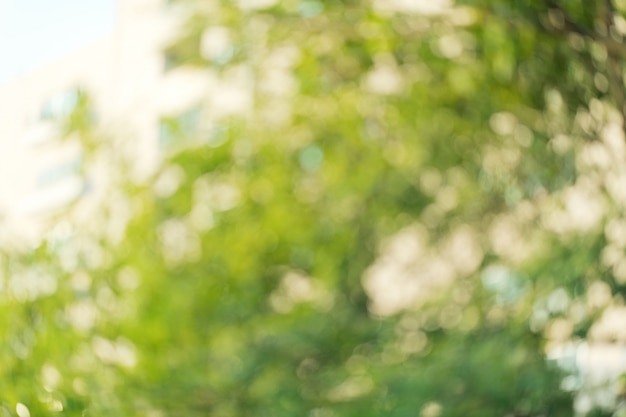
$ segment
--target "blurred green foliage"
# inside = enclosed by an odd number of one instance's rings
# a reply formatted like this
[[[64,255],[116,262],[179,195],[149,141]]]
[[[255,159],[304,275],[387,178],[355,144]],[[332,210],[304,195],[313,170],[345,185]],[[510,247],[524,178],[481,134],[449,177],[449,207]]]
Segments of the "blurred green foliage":
[[[625,286],[623,182],[623,67],[626,2],[501,0],[417,1],[188,0],[174,5],[190,11],[180,39],[166,49],[167,71],[190,66],[245,92],[216,94],[181,116],[162,119],[164,166],[152,180],[137,184],[125,176],[133,161],[117,160],[115,191],[94,216],[92,228],[67,219],[36,250],[25,253],[6,252],[2,262],[0,373],[1,415],[40,416],[60,413],[85,416],[393,416],[532,416],[611,415],[619,408],[619,399],[573,406],[584,393],[584,382],[570,389],[562,382],[567,373],[580,377],[578,368],[564,365],[567,358],[545,359],[567,343],[593,342],[590,333],[605,309],[622,305]],[[97,161],[99,153],[113,151],[82,95],[79,108],[68,120],[68,128]]]

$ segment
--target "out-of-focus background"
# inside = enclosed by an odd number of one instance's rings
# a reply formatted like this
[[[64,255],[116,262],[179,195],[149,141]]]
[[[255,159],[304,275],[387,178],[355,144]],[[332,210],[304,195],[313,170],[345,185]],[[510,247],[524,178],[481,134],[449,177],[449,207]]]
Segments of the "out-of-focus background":
[[[619,0],[564,1],[442,0],[117,0],[62,1],[0,0],[0,395],[0,416],[78,415],[211,416],[496,416],[626,416],[626,172],[625,115],[626,2]]]

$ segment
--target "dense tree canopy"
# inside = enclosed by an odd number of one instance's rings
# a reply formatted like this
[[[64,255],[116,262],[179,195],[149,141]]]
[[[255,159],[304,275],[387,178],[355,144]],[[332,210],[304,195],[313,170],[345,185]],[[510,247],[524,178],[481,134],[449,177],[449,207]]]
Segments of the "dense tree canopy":
[[[168,416],[393,416],[527,416],[618,415],[623,387],[592,372],[604,366],[609,374],[623,371],[614,363],[585,362],[580,349],[617,348],[626,341],[623,318],[626,277],[626,148],[624,140],[624,46],[626,2],[619,0],[553,1],[335,0],[187,0],[172,4],[189,12],[179,39],[166,49],[168,71],[193,68],[216,81],[212,93],[183,115],[164,115],[162,122],[164,166],[151,181],[136,183],[125,177],[131,163],[116,151],[114,133],[90,119],[87,99],[66,122],[70,140],[81,139],[97,161],[101,154],[118,164],[111,193],[87,223],[68,214],[34,252],[7,251],[2,263],[0,385],[3,415]]]

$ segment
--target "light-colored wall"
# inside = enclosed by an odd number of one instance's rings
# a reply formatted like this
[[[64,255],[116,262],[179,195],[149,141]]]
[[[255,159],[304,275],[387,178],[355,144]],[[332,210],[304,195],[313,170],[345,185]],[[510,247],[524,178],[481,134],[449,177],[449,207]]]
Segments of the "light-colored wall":
[[[40,120],[41,108],[47,100],[78,86],[89,94],[97,114],[98,124],[104,135],[126,139],[136,155],[134,166],[136,175],[145,178],[158,166],[160,155],[158,144],[159,119],[164,106],[175,107],[177,102],[188,100],[183,92],[198,90],[184,75],[179,81],[163,71],[162,48],[175,36],[178,24],[175,15],[166,12],[165,0],[118,0],[117,21],[113,32],[98,41],[5,84],[0,84],[0,215],[5,226],[0,235],[0,241],[20,236],[29,238],[40,235],[47,222],[48,214],[56,212],[80,192],[75,178],[69,175],[61,180],[42,185],[41,177],[63,163],[69,163],[82,152],[76,146],[59,140],[54,131],[54,124]],[[94,196],[106,189],[107,169],[94,167],[89,174]]]
[[[48,170],[53,169],[55,164],[62,164],[66,159],[75,158],[79,151],[58,140],[55,125],[41,119],[40,114],[45,102],[79,85],[92,92],[95,105],[100,108],[106,108],[111,94],[107,87],[111,85],[113,42],[112,37],[108,37],[57,61],[49,64],[39,70],[24,75],[12,82],[0,86],[0,210],[7,218],[7,223],[21,234],[30,236],[36,228],[37,221],[33,216],[46,209],[45,201],[49,201],[49,206],[51,210],[61,203],[60,199],[68,199],[67,192],[59,191],[58,200],[54,196],[55,183],[43,187],[38,179]]]

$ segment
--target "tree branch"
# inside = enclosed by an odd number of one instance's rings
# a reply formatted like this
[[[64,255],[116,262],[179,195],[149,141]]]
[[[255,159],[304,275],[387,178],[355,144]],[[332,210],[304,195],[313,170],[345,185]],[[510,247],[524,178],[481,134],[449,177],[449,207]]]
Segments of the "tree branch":
[[[563,28],[552,27],[554,31],[565,34],[574,33],[591,39],[604,45],[608,52],[620,57],[626,59],[626,45],[621,43],[610,37],[609,33],[612,20],[612,16],[611,10],[613,10],[613,6],[610,0],[606,0],[606,1],[610,8],[607,12],[611,16],[605,16],[605,21],[607,25],[607,35],[603,35],[593,30],[588,29],[576,22],[563,7],[555,0],[547,0],[546,2],[548,6],[559,11],[564,17]],[[606,21],[607,17],[611,19],[607,22]]]
[[[563,27],[559,28],[552,26],[552,29],[565,34],[574,33],[599,43],[605,47],[607,52],[606,69],[607,77],[611,86],[608,93],[613,97],[622,117],[622,128],[626,133],[626,96],[624,90],[624,81],[622,71],[622,60],[626,59],[626,46],[613,38],[610,34],[613,23],[613,18],[615,11],[614,5],[611,0],[605,0],[604,5],[603,22],[605,26],[605,34],[602,34],[595,30],[591,30],[584,27],[574,20],[557,0],[547,0],[547,4],[552,8],[559,11],[563,17]]]

